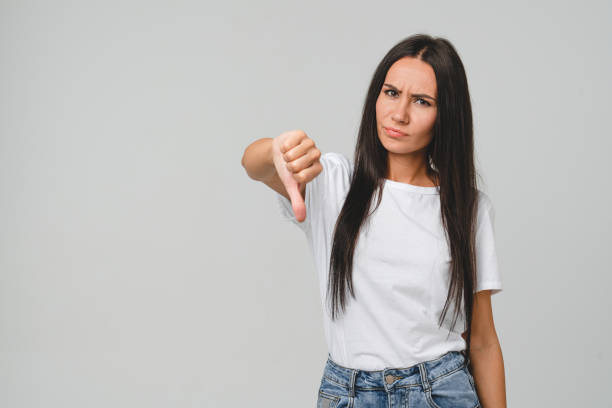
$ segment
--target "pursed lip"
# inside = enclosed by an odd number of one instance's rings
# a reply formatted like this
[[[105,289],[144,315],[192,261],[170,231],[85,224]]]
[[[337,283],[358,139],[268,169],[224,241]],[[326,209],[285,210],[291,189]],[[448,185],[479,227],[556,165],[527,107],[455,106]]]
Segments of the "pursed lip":
[[[398,129],[397,129],[390,127],[384,127],[383,125],[383,128],[391,130],[395,132],[401,133],[402,135],[407,136],[407,134],[406,133],[401,131]]]

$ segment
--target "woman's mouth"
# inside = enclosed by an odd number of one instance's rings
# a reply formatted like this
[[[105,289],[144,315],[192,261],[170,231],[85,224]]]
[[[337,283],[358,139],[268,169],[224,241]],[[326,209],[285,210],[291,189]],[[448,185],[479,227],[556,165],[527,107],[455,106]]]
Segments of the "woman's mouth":
[[[383,127],[384,130],[387,135],[395,138],[408,136],[408,135],[395,129],[391,128]]]

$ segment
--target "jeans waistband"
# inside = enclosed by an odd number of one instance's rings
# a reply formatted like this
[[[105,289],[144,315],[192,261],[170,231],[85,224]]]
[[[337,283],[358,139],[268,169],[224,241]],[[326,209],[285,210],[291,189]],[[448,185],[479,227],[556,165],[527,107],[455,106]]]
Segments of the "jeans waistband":
[[[387,368],[375,371],[354,369],[341,366],[332,360],[329,354],[324,371],[324,375],[327,380],[334,382],[338,385],[346,387],[352,396],[355,388],[368,389],[382,388],[389,389],[394,387],[415,386],[420,385],[426,390],[430,387],[430,383],[437,378],[453,372],[466,366],[467,362],[464,351],[450,351],[437,358],[404,368]]]

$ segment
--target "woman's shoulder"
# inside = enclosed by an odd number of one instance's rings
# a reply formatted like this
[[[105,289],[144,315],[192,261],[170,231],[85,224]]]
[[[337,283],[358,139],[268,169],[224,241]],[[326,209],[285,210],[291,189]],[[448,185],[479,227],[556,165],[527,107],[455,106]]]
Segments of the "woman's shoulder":
[[[480,228],[481,224],[485,221],[492,224],[495,216],[495,212],[493,202],[488,194],[478,189],[478,195],[477,218],[477,228]]]
[[[478,203],[478,207],[481,209],[485,210],[489,210],[493,207],[493,203],[489,195],[483,191],[479,189],[477,189]]]
[[[321,163],[325,171],[333,171],[342,173],[347,174],[352,174],[353,166],[353,162],[344,153],[336,152],[327,152],[322,154],[319,160]]]
[[[321,156],[319,160],[323,168],[321,173],[318,177],[314,179],[313,191],[316,190],[320,191],[323,195],[328,196],[333,192],[342,196],[349,189],[353,172],[353,164],[349,158],[345,154],[337,152],[326,152],[321,154]]]
[[[352,163],[351,162],[351,161],[348,157],[348,156],[343,153],[330,151],[328,152],[322,153],[320,160],[325,160],[334,162],[334,164],[340,164],[344,165]]]

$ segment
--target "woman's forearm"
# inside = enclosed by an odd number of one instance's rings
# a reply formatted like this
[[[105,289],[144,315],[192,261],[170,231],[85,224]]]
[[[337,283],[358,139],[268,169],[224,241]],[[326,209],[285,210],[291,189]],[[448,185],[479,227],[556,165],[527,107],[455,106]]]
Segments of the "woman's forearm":
[[[264,180],[274,175],[276,171],[272,159],[272,144],[273,138],[261,138],[252,143],[246,148],[242,158],[242,164],[250,178],[257,180]]]
[[[472,348],[470,352],[470,357],[472,364],[472,370],[478,396],[482,407],[485,408],[506,408],[505,376],[503,358],[501,348],[498,341],[490,345],[480,348]]]

